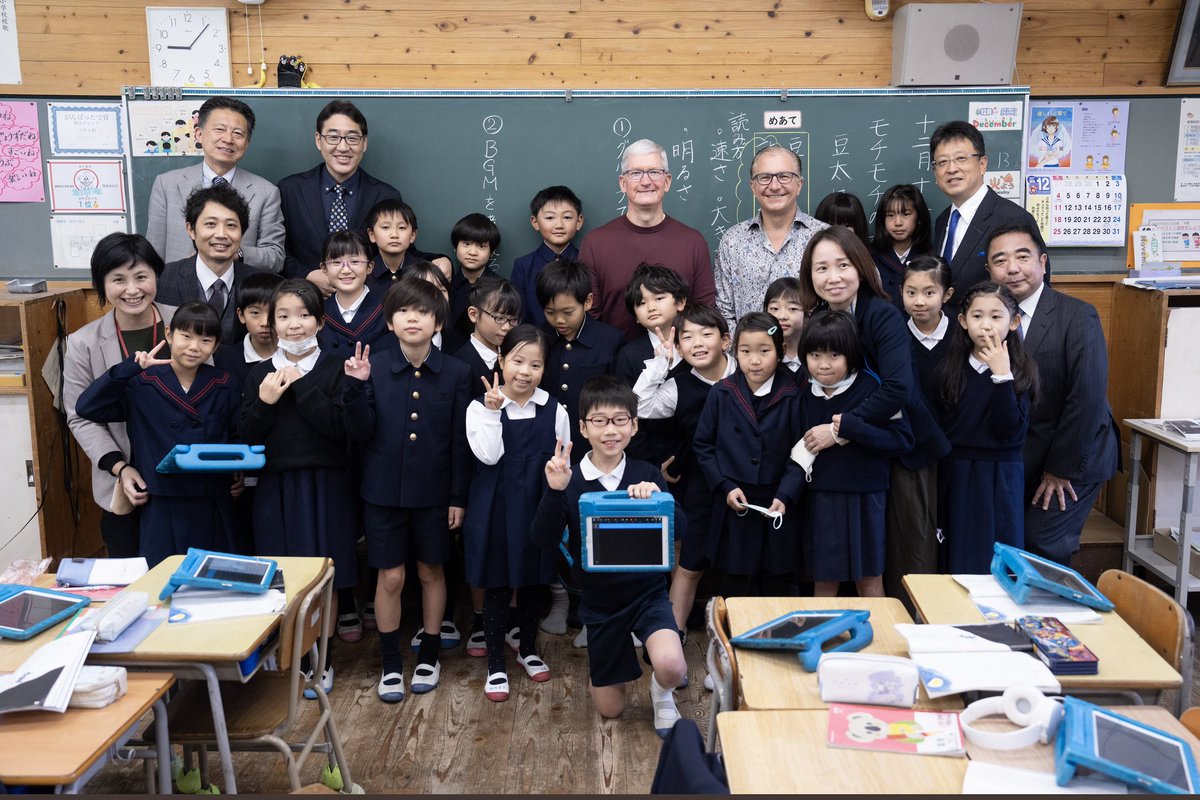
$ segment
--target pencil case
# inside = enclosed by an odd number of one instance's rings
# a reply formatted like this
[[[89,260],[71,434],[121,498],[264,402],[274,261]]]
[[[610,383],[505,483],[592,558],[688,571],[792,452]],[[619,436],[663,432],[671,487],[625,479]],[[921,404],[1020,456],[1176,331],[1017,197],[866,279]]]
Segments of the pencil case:
[[[912,708],[916,703],[920,683],[918,668],[914,662],[904,657],[875,654],[853,653],[827,653],[820,658],[817,671],[820,699],[827,703],[835,702],[903,707]]]

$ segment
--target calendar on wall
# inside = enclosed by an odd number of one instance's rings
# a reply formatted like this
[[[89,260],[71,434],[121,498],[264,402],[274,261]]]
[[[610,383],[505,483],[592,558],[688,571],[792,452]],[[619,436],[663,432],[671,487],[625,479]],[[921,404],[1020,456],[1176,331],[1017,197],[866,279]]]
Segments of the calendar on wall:
[[[1107,174],[1103,175],[1056,174],[1052,175],[1031,175],[1026,177],[1026,208],[1037,222],[1047,245],[1070,246],[1122,246],[1125,242],[1127,215],[1127,187],[1124,175]]]

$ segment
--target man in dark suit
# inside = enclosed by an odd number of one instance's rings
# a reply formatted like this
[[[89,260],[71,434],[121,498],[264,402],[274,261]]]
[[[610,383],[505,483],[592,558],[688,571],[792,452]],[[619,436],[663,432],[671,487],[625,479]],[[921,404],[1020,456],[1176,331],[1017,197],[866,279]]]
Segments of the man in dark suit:
[[[186,231],[195,244],[196,256],[168,263],[158,280],[157,300],[176,306],[193,301],[206,302],[213,306],[221,320],[222,342],[233,341],[238,325],[236,310],[236,291],[247,276],[259,271],[237,260],[244,230],[250,215],[249,206],[236,190],[227,184],[197,190],[189,196],[184,211]]]
[[[1107,349],[1096,308],[1083,301],[1057,292],[1044,283],[1047,257],[1037,226],[1015,224],[993,230],[987,249],[990,278],[1010,288],[1021,308],[1021,330],[1024,347],[1038,366],[1039,398],[1033,407],[1024,449],[1025,485],[1025,545],[1027,550],[1066,565],[1078,547],[1083,525],[1101,487],[1119,468],[1119,436],[1107,398]]]
[[[328,280],[320,268],[323,243],[330,233],[345,230],[365,231],[365,219],[376,203],[386,199],[401,201],[400,193],[394,187],[367,174],[360,166],[368,145],[368,128],[366,119],[360,110],[348,101],[334,100],[327,104],[317,116],[315,143],[323,158],[323,163],[307,171],[286,177],[278,183],[286,229],[284,274],[288,277],[307,278],[317,284],[327,296],[333,292]]]
[[[1000,196],[983,182],[988,163],[983,136],[975,127],[964,121],[953,121],[941,125],[930,138],[931,161],[937,185],[951,201],[951,206],[940,214],[936,222],[934,240],[935,252],[946,260],[950,267],[954,292],[947,304],[947,313],[957,313],[959,300],[971,286],[988,278],[986,247],[992,231],[1013,224],[1023,224],[1038,229],[1031,215],[1015,203]]]

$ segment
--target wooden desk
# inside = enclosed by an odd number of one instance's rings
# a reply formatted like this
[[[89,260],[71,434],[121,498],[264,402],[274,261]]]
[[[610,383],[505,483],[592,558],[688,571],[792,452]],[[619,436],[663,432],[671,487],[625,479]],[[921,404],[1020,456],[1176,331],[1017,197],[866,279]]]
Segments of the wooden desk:
[[[730,790],[736,794],[793,794],[808,795],[839,794],[931,794],[960,793],[967,764],[966,758],[924,756],[827,747],[828,710],[782,710],[740,711],[719,713],[717,720]]]
[[[151,707],[155,709],[160,792],[169,794],[171,789],[170,762],[171,758],[162,698],[176,679],[170,673],[129,673],[127,695],[101,709],[69,709],[63,714],[41,711],[21,712],[0,716],[0,780],[12,785],[60,786],[70,793],[77,793],[108,759],[110,753],[125,742],[136,724]]]
[[[1071,631],[1099,658],[1099,672],[1095,675],[1062,675],[1057,677],[1065,693],[1075,690],[1118,690],[1155,691],[1180,687],[1181,676],[1166,662],[1115,612],[1101,613],[1102,622],[1070,625]],[[905,575],[902,582],[924,622],[938,624],[981,623],[985,621],[965,589],[948,575]]]
[[[795,610],[849,609],[870,611],[874,640],[862,652],[889,655],[908,656],[906,640],[895,630],[895,624],[913,622],[900,601],[893,598],[844,598],[783,597],[773,598],[728,597],[726,601],[731,635],[739,635],[756,626]],[[740,708],[753,710],[772,709],[826,709],[826,704],[820,699],[816,674],[805,671],[793,652],[736,648],[735,653],[741,690]],[[933,709],[961,709],[962,705],[957,696],[931,701],[921,688],[918,707]]]

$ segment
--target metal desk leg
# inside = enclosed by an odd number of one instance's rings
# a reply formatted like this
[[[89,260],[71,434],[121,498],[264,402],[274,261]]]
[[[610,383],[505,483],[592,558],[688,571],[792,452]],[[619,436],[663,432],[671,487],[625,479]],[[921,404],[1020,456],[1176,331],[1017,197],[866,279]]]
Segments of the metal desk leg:
[[[1123,570],[1128,573],[1132,573],[1133,563],[1131,556],[1135,546],[1137,531],[1137,517],[1139,493],[1141,451],[1142,447],[1142,435],[1136,431],[1131,431],[1130,458],[1130,469],[1127,484],[1127,502],[1125,548],[1123,559]]]
[[[154,712],[155,738],[157,755],[159,785],[158,790],[160,794],[172,794],[171,768],[172,752],[169,737],[165,701],[161,698],[154,703]]]
[[[213,719],[214,733],[221,760],[225,786],[221,790],[228,794],[236,794],[237,791],[227,727],[223,707],[221,692],[215,669],[209,664],[199,663],[194,666],[205,676]]]
[[[1196,457],[1195,453],[1185,453],[1184,477],[1179,528],[1180,534],[1180,552],[1176,572],[1175,600],[1186,608],[1188,597],[1188,585],[1190,581],[1190,566],[1192,537],[1189,523],[1194,487],[1193,475]]]

